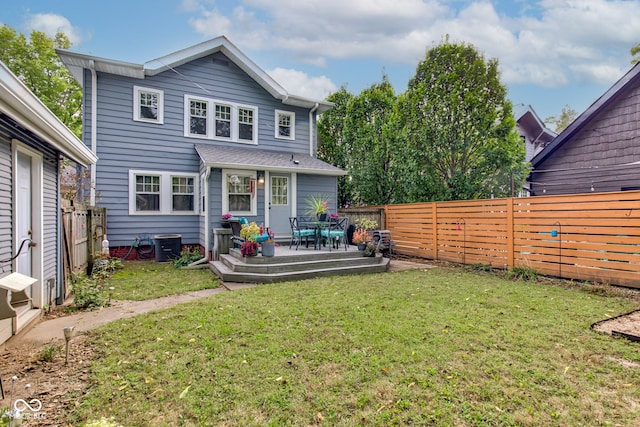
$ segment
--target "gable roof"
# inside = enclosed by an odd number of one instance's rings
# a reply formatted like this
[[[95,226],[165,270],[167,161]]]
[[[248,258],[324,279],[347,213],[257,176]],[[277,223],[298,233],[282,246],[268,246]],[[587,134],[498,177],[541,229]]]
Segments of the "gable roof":
[[[205,144],[195,144],[195,148],[201,159],[206,166],[218,168],[263,169],[279,172],[310,173],[317,175],[339,176],[346,175],[346,171],[306,154],[292,154],[268,150],[220,146]]]
[[[581,130],[593,119],[613,102],[616,100],[617,96],[636,83],[640,80],[640,62],[637,62],[631,69],[579,116],[566,128],[546,147],[531,160],[532,165],[534,168],[542,163],[565,143]]]
[[[532,139],[531,143],[545,145],[555,138],[558,134],[547,127],[530,105],[524,105],[522,104],[513,109],[516,120],[522,131],[526,131]]]
[[[139,79],[143,79],[147,76],[152,76],[174,68],[189,62],[215,53],[221,52],[275,98],[281,100],[283,104],[307,108],[316,108],[319,115],[334,106],[330,102],[314,100],[290,94],[279,84],[224,36],[220,36],[215,38],[161,57],[142,64],[136,64],[81,54],[62,49],[56,49],[56,53],[82,86],[83,82],[82,73],[84,69],[93,69],[97,71]]]
[[[68,129],[26,86],[8,69],[4,63],[0,62],[0,112],[5,114],[22,127],[28,130],[63,154],[76,162],[86,166],[93,164],[97,161],[97,156]]]

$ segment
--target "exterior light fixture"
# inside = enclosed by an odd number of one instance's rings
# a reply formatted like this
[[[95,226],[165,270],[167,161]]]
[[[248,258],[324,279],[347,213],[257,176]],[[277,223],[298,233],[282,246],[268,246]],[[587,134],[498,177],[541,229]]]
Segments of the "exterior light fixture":
[[[257,180],[258,184],[263,185],[265,181],[265,172],[263,171],[257,171]]]

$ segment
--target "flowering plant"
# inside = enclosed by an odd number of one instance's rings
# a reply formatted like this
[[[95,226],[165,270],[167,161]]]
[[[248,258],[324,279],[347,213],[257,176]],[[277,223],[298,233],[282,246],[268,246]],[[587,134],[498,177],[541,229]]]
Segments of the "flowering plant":
[[[242,224],[240,232],[240,236],[247,241],[251,242],[255,242],[257,237],[260,232],[260,228],[254,221],[249,224]]]
[[[352,239],[352,242],[356,244],[365,243],[367,240],[367,231],[361,228],[359,228],[354,231]]]
[[[257,254],[258,250],[258,243],[254,241],[246,240],[248,241],[243,242],[240,248],[241,253],[243,257],[255,256]]]
[[[222,219],[225,220],[227,220],[233,217],[234,216],[229,213],[226,213],[222,215]]]
[[[339,214],[335,213],[332,213],[328,216],[332,219],[337,219],[339,218]]]

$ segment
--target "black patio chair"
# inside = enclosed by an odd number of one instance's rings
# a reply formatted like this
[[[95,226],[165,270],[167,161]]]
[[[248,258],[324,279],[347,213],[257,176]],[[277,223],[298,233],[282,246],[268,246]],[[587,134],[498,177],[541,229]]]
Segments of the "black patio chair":
[[[242,244],[245,240],[240,234],[241,228],[241,224],[239,219],[235,218],[229,218],[229,223],[232,233],[231,241],[234,248],[240,248]]]
[[[347,249],[349,244],[348,239],[349,217],[341,217],[339,218],[334,218],[330,219],[328,227],[321,229],[321,235],[324,240],[329,242],[329,251],[332,248],[339,249],[340,243],[344,243],[345,252]]]
[[[308,225],[311,224],[311,219],[304,217],[289,217],[291,232],[290,249],[295,243],[297,251],[299,246],[304,238],[307,249],[309,245],[309,238],[312,238],[315,245],[316,235],[316,229]]]

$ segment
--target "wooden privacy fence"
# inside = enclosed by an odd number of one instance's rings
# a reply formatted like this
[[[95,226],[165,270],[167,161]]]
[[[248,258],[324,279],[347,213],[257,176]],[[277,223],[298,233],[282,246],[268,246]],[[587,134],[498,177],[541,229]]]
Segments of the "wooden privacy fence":
[[[103,236],[107,233],[106,224],[106,209],[102,208],[85,206],[70,206],[62,208],[63,246],[63,254],[65,277],[65,295],[67,295],[66,284],[68,275],[82,272],[87,272],[92,264],[94,255],[100,253]]]
[[[408,255],[467,264],[483,264],[498,268],[529,267],[542,274],[572,279],[595,281],[640,288],[640,191],[619,192],[573,195],[407,204],[386,206],[386,228],[391,231],[395,244],[394,251]]]

